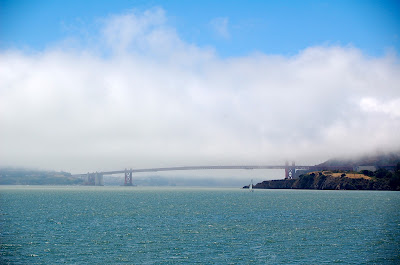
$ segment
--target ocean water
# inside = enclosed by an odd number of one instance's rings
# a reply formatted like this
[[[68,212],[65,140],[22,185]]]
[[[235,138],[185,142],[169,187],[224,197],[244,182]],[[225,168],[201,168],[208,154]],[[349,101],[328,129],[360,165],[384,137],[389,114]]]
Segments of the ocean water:
[[[370,191],[322,191],[300,190],[256,190],[252,194],[248,190],[234,189],[107,187],[4,187],[0,188],[0,264],[215,264],[321,264],[326,263],[349,264],[400,264],[400,192]]]

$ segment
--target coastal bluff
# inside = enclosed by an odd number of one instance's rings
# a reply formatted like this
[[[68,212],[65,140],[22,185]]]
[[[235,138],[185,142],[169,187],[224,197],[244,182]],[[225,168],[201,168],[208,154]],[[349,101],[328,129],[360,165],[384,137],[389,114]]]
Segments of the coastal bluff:
[[[388,174],[382,177],[371,177],[360,174],[342,173],[339,175],[329,172],[314,172],[312,173],[302,175],[297,179],[268,180],[254,185],[253,189],[303,189],[326,190],[400,190],[400,175],[395,173],[393,174]],[[243,188],[248,188],[248,186],[244,186]]]
[[[326,170],[310,172],[302,174],[298,178],[288,179],[270,180],[264,181],[253,186],[254,189],[303,189],[326,190],[391,190],[400,191],[400,152],[392,153],[371,155],[350,159],[331,159],[316,166],[320,168],[337,168],[337,170]],[[351,171],[343,171],[338,169],[341,167],[349,167],[355,169]],[[247,185],[242,188],[248,188]]]

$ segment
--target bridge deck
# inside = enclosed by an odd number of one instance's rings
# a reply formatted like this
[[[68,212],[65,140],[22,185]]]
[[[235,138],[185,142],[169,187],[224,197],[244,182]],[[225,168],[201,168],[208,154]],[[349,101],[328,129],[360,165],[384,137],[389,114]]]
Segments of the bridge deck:
[[[239,166],[191,166],[173,167],[155,168],[133,169],[110,171],[95,172],[102,175],[124,174],[122,173],[129,172],[136,173],[149,172],[172,171],[195,170],[212,170],[235,169],[247,170],[260,169],[285,169],[289,166],[283,165],[243,165]],[[317,166],[301,166],[295,165],[296,170],[302,169],[305,170],[312,170],[333,169],[350,170],[353,168],[347,167],[333,167],[327,166],[323,167]],[[77,174],[73,176],[82,176],[87,174]]]

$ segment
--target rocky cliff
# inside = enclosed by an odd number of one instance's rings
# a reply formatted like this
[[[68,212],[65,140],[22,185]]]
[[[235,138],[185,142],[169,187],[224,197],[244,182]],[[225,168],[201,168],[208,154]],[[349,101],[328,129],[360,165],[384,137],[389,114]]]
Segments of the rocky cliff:
[[[302,175],[297,179],[277,180],[264,181],[255,185],[254,189],[307,189],[330,190],[400,190],[400,152],[395,153],[371,155],[353,159],[332,159],[315,166],[320,167],[353,167],[362,165],[373,166],[379,169],[374,172],[366,170],[362,170],[362,172],[345,172],[337,170],[333,173],[329,171],[312,172]],[[249,188],[247,186],[242,188]]]
[[[353,178],[347,177],[345,173],[340,176],[327,175],[320,172],[302,175],[299,179],[277,180],[264,181],[255,185],[254,189],[305,189],[328,190],[400,190],[400,176],[396,174],[390,174],[386,177],[380,178]]]

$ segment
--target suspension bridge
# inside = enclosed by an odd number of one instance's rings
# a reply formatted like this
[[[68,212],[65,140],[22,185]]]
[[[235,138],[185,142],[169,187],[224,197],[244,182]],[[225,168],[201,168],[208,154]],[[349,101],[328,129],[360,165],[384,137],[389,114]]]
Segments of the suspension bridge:
[[[290,165],[288,161],[283,165],[228,165],[206,166],[191,166],[169,167],[150,168],[136,169],[129,169],[110,171],[105,171],[80,174],[72,175],[77,177],[81,177],[85,179],[85,184],[95,186],[99,185],[103,185],[103,175],[118,175],[124,174],[124,186],[133,186],[133,174],[136,173],[151,172],[174,171],[178,171],[211,170],[246,170],[269,169],[285,169],[285,179],[289,179],[294,178],[297,170],[317,171],[318,170],[330,170],[334,169],[339,170],[353,170],[349,167],[338,167],[320,166],[316,165],[312,166],[304,165],[296,165],[294,161]]]

